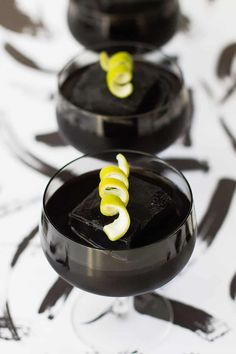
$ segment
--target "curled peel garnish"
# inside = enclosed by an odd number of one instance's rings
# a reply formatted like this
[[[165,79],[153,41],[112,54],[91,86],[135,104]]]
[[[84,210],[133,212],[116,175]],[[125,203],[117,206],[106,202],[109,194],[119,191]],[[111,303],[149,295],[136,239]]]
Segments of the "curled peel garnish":
[[[108,216],[112,216],[118,214],[119,214],[118,218],[116,219],[111,223],[107,225],[105,225],[103,229],[106,234],[111,241],[116,241],[118,240],[125,235],[129,228],[130,224],[130,217],[128,212],[126,208],[120,198],[114,195],[107,195],[102,198],[100,208],[102,214]]]
[[[116,66],[115,67],[107,72],[107,80],[108,84],[112,82],[114,82],[118,85],[124,85],[128,83],[132,80],[133,76],[133,73],[128,68],[125,64],[121,64]]]
[[[130,96],[133,91],[133,85],[132,83],[128,83],[124,85],[117,84],[115,81],[112,81],[107,83],[110,91],[113,95],[119,98],[126,98],[129,96]]]
[[[105,166],[100,172],[100,178],[101,180],[105,178],[115,178],[121,181],[125,184],[125,185],[128,190],[129,184],[127,176],[120,167],[114,166]]]
[[[129,194],[127,189],[124,183],[121,181],[115,178],[106,178],[102,179],[99,185],[99,194],[102,199],[105,195],[115,195],[119,197],[126,207],[127,203],[128,205],[129,198]]]
[[[106,79],[107,84],[108,88],[113,95],[119,98],[125,98],[132,94],[134,88],[131,82],[133,77],[133,60],[131,55],[127,52],[119,52],[114,54],[109,58],[106,52],[100,52],[100,64],[103,70],[107,72]]]
[[[129,214],[126,208],[129,200],[128,183],[129,166],[127,160],[122,154],[118,154],[116,157],[118,161],[119,167],[115,166],[106,166],[100,171],[100,175],[99,194],[101,198],[100,210],[103,215],[108,216],[113,216],[118,214],[118,217],[111,224],[105,225],[103,229],[106,234],[111,241],[115,241],[119,239],[125,235],[129,228],[130,224],[130,219]],[[120,168],[121,166],[123,170]]]
[[[116,157],[116,158],[118,162],[119,169],[123,171],[126,176],[129,177],[130,169],[129,165],[127,160],[123,154],[119,153]]]
[[[100,64],[102,68],[104,71],[108,71],[109,65],[109,59],[108,54],[104,51],[103,50],[100,54]]]
[[[133,61],[132,57],[128,52],[122,51],[120,52],[118,52],[112,55],[109,60],[109,70],[115,69],[114,68],[118,65],[122,65],[120,64],[126,65],[130,72],[131,71],[132,73],[133,69]]]

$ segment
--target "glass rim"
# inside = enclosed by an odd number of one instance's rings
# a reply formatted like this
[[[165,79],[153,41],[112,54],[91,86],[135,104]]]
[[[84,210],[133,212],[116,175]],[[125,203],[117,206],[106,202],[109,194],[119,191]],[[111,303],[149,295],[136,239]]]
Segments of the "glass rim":
[[[79,4],[79,1],[73,0],[71,0],[69,6],[73,3],[76,3],[82,11],[87,10],[89,10],[89,15],[87,15],[87,18],[91,18],[91,17],[95,19],[100,19],[102,14],[103,17],[115,18],[117,17],[117,13],[108,12],[105,10],[101,8],[97,7],[94,8],[90,6],[87,3]],[[165,6],[172,2],[178,6],[179,4],[179,0],[149,0],[149,3],[152,4],[152,3],[156,6],[160,5]],[[130,14],[122,13],[122,16],[126,17],[130,17]],[[85,14],[83,14],[83,18],[87,19],[86,18]],[[152,7],[149,11],[153,11]],[[143,2],[146,3],[146,1]]]
[[[161,112],[165,108],[169,107],[168,103],[161,107],[157,107],[146,112],[135,114],[118,115],[102,114],[90,111],[78,106],[70,101],[62,92],[62,87],[65,82],[75,70],[70,70],[76,62],[80,56],[85,54],[91,52],[98,55],[105,48],[110,48],[118,46],[129,46],[135,48],[145,48],[148,50],[140,54],[145,54],[149,52],[156,52],[161,58],[165,59],[170,62],[177,70],[178,74],[178,78],[180,82],[180,86],[176,95],[173,99],[173,103],[185,88],[185,83],[184,79],[183,72],[178,63],[174,61],[172,57],[164,52],[158,47],[153,44],[139,41],[132,41],[104,41],[103,43],[94,45],[89,48],[83,47],[81,51],[67,62],[57,74],[57,87],[59,95],[72,107],[76,110],[84,115],[96,120],[98,116],[104,119],[108,118],[113,119],[129,119],[135,117],[139,118],[147,116],[151,114]]]
[[[84,154],[72,160],[60,168],[49,180],[45,188],[43,195],[43,212],[48,221],[59,234],[62,237],[70,240],[70,242],[74,242],[75,244],[88,249],[104,252],[104,251],[113,252],[119,252],[117,253],[127,252],[126,249],[119,250],[107,249],[106,250],[97,248],[87,245],[83,245],[83,244],[72,239],[68,237],[58,229],[58,228],[52,221],[47,212],[46,207],[46,195],[51,184],[56,177],[57,176],[70,165],[71,165],[80,160],[87,157],[95,157],[103,154],[116,153],[127,153],[145,156],[150,158],[154,158],[157,162],[167,167],[179,175],[185,183],[189,192],[190,204],[188,211],[180,224],[171,232],[166,235],[165,238],[160,239],[150,244],[139,247],[134,248],[131,250],[148,247],[164,242],[168,239],[171,239],[182,227],[187,221],[194,209],[193,194],[190,185],[188,181],[182,172],[164,160],[152,154],[140,151],[124,149],[109,149],[96,153],[92,153]]]

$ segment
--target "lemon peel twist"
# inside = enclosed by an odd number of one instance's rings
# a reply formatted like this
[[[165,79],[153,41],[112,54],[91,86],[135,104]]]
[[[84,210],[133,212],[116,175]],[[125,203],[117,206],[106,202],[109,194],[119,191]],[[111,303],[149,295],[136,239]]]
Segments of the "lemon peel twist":
[[[133,61],[132,57],[129,53],[124,51],[118,52],[114,54],[109,58],[108,54],[104,51],[100,53],[100,64],[103,70],[107,72],[106,77],[107,86],[110,92],[115,96],[119,98],[126,98],[132,94],[134,90],[134,86],[131,82],[133,77]]]
[[[118,214],[118,217],[111,223],[104,226],[103,230],[111,241],[115,241],[119,239],[125,235],[128,230],[130,226],[130,217],[128,212],[126,208],[129,200],[128,184],[129,165],[126,159],[121,153],[116,156],[118,162],[118,166],[107,166],[100,170],[100,181],[98,189],[101,198],[100,209],[101,213],[106,216],[113,216]]]

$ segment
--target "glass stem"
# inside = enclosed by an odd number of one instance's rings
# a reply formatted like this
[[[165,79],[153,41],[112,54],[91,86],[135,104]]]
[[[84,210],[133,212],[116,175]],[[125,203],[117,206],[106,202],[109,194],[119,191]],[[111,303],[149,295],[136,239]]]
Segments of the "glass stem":
[[[116,298],[112,306],[112,312],[117,316],[122,317],[127,316],[129,312],[131,307],[132,297],[124,297],[120,298]]]

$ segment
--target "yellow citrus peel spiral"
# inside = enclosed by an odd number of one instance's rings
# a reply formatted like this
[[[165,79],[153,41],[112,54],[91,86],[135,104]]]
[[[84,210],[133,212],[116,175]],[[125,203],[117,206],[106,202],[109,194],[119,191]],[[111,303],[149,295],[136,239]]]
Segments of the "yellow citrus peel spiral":
[[[114,54],[109,58],[108,54],[104,51],[100,53],[100,64],[103,70],[106,71],[106,80],[109,91],[115,96],[119,98],[126,98],[132,94],[134,90],[134,87],[132,83],[133,73],[133,61],[132,57],[129,53],[124,51],[118,52]]]
[[[119,239],[124,236],[127,232],[130,226],[130,217],[128,212],[126,208],[129,200],[128,183],[129,170],[129,165],[126,159],[123,154],[118,154],[116,157],[118,161],[118,166],[107,166],[100,170],[100,183],[98,188],[101,199],[100,210],[103,215],[108,216],[113,216],[118,214],[118,217],[111,223],[104,226],[103,230],[111,241],[115,241]]]

